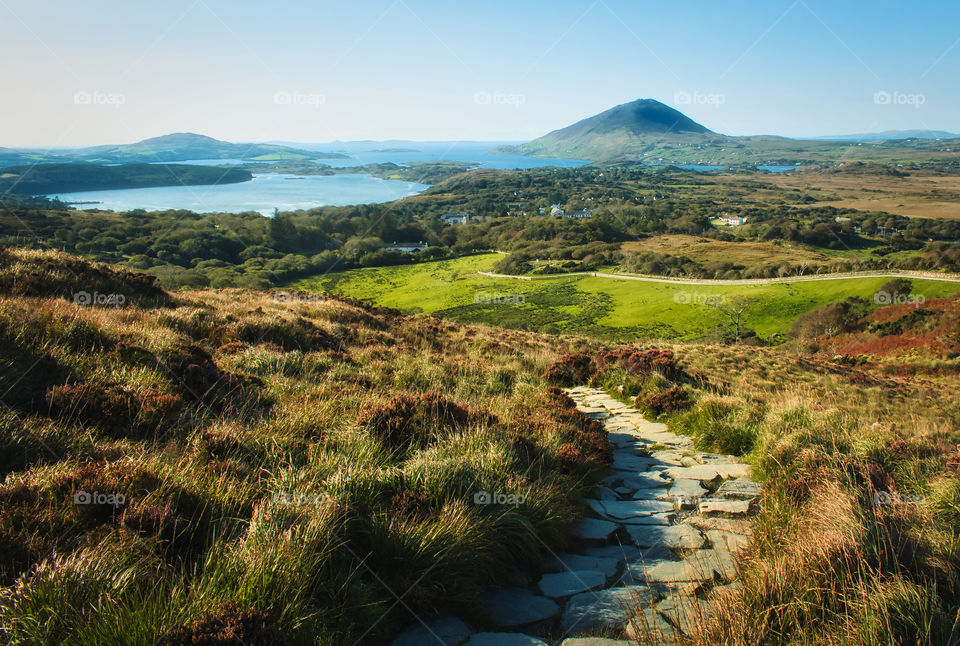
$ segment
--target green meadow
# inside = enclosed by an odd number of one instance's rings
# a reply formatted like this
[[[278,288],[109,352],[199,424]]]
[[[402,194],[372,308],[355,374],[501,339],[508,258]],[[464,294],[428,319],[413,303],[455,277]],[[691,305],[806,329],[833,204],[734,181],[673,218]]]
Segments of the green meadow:
[[[653,338],[682,340],[700,337],[725,320],[722,315],[707,304],[711,298],[746,298],[752,301],[744,315],[744,324],[762,336],[786,333],[797,317],[820,306],[856,295],[871,301],[887,278],[858,278],[777,284],[712,286],[658,283],[583,276],[522,280],[481,276],[478,271],[489,271],[501,256],[492,253],[449,260],[403,266],[356,269],[298,280],[287,287],[309,291],[331,291],[407,312],[423,312],[463,321],[540,331],[584,334],[607,339]],[[913,280],[913,293],[929,299],[960,294],[960,284],[933,280]]]

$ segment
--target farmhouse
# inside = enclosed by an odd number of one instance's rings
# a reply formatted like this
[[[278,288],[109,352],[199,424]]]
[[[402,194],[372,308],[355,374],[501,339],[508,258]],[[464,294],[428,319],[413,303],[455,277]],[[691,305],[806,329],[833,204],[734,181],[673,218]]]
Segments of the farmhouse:
[[[422,241],[417,243],[399,243],[395,242],[391,245],[384,246],[384,250],[399,251],[406,253],[413,253],[428,248],[428,243]]]
[[[465,224],[471,220],[471,216],[468,214],[463,214],[449,213],[442,216],[441,217],[442,222],[447,225],[452,225]]]
[[[725,215],[718,219],[718,223],[724,224],[730,226],[738,226],[746,223],[747,219],[746,217],[736,216],[727,216]]]

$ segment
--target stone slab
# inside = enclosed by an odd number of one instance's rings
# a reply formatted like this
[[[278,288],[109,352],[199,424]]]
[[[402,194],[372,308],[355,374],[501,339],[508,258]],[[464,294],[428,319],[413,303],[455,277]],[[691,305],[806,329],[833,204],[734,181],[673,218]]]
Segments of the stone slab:
[[[555,598],[562,598],[602,587],[606,584],[607,577],[604,573],[594,570],[571,570],[559,572],[544,574],[538,584],[539,589],[546,597]]]
[[[525,589],[519,588],[507,588],[491,591],[481,596],[481,605],[494,623],[502,627],[515,627],[535,623],[549,619],[558,613],[560,609],[556,602],[540,595],[536,595]]]
[[[469,626],[462,620],[452,615],[441,615],[417,623],[401,633],[398,637],[391,642],[389,646],[460,646],[473,632]]]
[[[636,607],[649,605],[656,600],[656,592],[645,586],[624,586],[591,592],[583,593],[572,597],[567,603],[562,616],[561,625],[566,634],[577,634],[606,631],[614,632],[622,630],[636,611]]]
[[[698,549],[706,546],[706,538],[701,532],[691,525],[682,524],[668,526],[646,525],[632,525],[626,528],[634,544],[639,547],[649,547],[660,546],[673,549]]]

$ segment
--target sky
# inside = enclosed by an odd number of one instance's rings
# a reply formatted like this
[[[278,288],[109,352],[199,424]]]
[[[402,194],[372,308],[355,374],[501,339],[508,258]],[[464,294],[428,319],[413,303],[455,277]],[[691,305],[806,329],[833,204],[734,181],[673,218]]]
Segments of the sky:
[[[770,134],[798,137],[909,129],[937,129],[960,133],[960,2],[889,0],[744,0],[671,2],[639,0],[483,0],[357,0],[350,2],[271,0],[165,0],[161,2],[0,0],[0,70],[3,76],[0,116],[0,147],[118,144],[174,132],[195,132],[230,141],[317,142],[370,139],[521,141],[531,139],[623,102],[654,97],[715,131],[731,135]]]

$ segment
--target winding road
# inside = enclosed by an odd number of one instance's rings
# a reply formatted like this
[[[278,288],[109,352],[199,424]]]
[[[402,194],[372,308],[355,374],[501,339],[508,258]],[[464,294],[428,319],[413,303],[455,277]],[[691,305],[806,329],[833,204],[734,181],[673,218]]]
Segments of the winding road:
[[[493,278],[507,278],[521,280],[543,280],[582,276],[672,284],[697,285],[756,285],[831,280],[845,280],[861,278],[908,278],[960,283],[960,274],[943,274],[927,272],[901,270],[899,271],[881,271],[849,272],[815,275],[749,279],[706,279],[670,277],[638,274],[593,272],[577,272],[531,276],[512,275],[478,271],[480,275]]]

